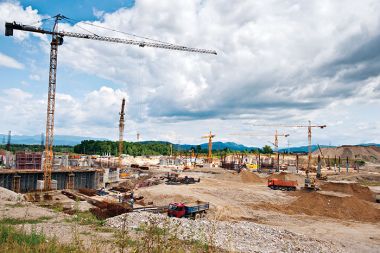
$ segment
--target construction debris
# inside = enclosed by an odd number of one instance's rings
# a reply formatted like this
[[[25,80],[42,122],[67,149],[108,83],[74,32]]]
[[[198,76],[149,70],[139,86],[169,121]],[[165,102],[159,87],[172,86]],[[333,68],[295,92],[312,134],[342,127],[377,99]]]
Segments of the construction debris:
[[[180,239],[198,241],[205,243],[212,241],[216,246],[226,250],[230,250],[240,252],[276,252],[280,251],[289,252],[339,252],[338,247],[332,243],[296,234],[286,230],[274,228],[267,226],[251,222],[234,222],[218,221],[169,218],[164,215],[143,212],[139,213],[129,213],[112,218],[107,219],[107,225],[117,228],[122,228],[123,223],[131,229],[140,227],[141,225],[158,224],[159,227],[164,227],[168,229]]]

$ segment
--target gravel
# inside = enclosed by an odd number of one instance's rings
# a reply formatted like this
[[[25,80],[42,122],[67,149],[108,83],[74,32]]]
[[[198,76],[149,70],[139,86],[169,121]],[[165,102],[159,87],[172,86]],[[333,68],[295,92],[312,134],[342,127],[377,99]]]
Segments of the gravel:
[[[10,201],[22,201],[23,199],[23,195],[12,191],[2,187],[0,187],[0,198],[1,200]]]
[[[131,229],[137,228],[143,224],[154,224],[167,227],[180,239],[185,240],[199,240],[230,251],[245,252],[339,252],[343,252],[341,247],[331,242],[319,240],[285,230],[245,221],[234,222],[220,221],[215,221],[203,219],[197,220],[170,218],[164,215],[144,212],[139,213],[135,212],[122,215],[107,219],[107,225],[116,228],[121,228],[124,222],[127,227]]]

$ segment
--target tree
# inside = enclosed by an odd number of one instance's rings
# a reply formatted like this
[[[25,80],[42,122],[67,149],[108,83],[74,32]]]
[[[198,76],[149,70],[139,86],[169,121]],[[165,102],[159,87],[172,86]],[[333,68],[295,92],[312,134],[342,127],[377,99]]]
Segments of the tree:
[[[273,152],[272,148],[268,145],[265,145],[262,149],[262,153],[267,154],[272,154]]]

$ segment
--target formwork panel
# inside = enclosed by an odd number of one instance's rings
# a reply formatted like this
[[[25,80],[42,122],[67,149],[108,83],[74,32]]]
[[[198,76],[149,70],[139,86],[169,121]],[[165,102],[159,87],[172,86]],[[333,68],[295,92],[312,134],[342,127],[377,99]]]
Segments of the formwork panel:
[[[15,173],[18,172],[14,170],[10,170],[5,172],[0,172],[0,186],[8,189],[13,191],[13,184],[14,176],[16,175],[20,176],[20,191],[24,192],[37,191],[37,180],[43,180],[43,171],[17,171],[20,173]],[[95,181],[96,177],[95,178],[96,171],[54,171],[52,174],[52,179],[57,180],[57,189],[61,190],[67,188],[68,178],[70,173],[74,173],[74,189],[84,188],[88,188],[95,189],[97,185]]]

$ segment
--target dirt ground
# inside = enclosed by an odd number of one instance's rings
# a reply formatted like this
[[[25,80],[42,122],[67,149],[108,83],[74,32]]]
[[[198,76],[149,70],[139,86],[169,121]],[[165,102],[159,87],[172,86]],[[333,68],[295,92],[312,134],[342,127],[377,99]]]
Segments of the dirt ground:
[[[319,182],[323,191],[315,192],[306,192],[299,190],[291,192],[272,190],[266,186],[267,178],[278,178],[297,181],[300,189],[304,180],[304,175],[282,173],[269,175],[265,174],[258,174],[246,171],[238,173],[217,168],[205,169],[201,168],[179,173],[181,177],[186,176],[200,178],[200,182],[189,185],[171,185],[161,184],[137,189],[134,195],[143,195],[145,203],[152,202],[158,206],[167,205],[171,202],[182,202],[189,203],[199,201],[210,202],[210,210],[206,218],[214,220],[237,221],[247,221],[285,230],[319,240],[330,241],[341,247],[343,252],[379,252],[380,244],[380,205],[374,202],[372,187],[368,189],[365,183],[378,184],[380,172],[374,171],[367,171],[329,176],[329,182]],[[45,218],[36,224],[23,224],[23,228],[28,230],[35,229],[44,231],[64,242],[72,241],[74,235],[78,235],[83,242],[89,244],[96,242],[106,245],[112,245],[113,232],[93,225],[76,224],[71,221],[72,217],[59,211],[50,209],[26,202],[19,204],[14,201],[0,200],[0,218],[35,219]],[[88,203],[82,201],[78,203],[57,192],[53,197],[53,202],[63,203],[63,207],[74,207],[84,211],[91,207]],[[169,170],[156,168],[151,170],[155,176],[165,175]],[[361,186],[354,182],[362,182]]]
[[[153,201],[154,205],[166,205],[171,202],[184,202],[189,203],[197,201],[210,202],[211,208],[207,218],[221,220],[244,220],[273,226],[320,239],[329,240],[340,243],[349,252],[376,252],[380,246],[380,209],[379,204],[374,203],[374,198],[370,197],[372,192],[366,187],[347,185],[341,186],[333,183],[326,184],[324,191],[310,193],[301,191],[293,192],[278,191],[269,189],[266,185],[267,177],[278,177],[297,181],[300,187],[305,177],[301,175],[287,175],[283,173],[279,175],[263,175],[246,172],[238,173],[214,168],[210,170],[205,169],[181,173],[181,176],[201,177],[200,183],[189,185],[170,185],[162,184],[137,190],[137,194],[143,195],[145,201]],[[347,177],[353,177],[349,173]],[[340,179],[345,179],[342,175]]]

